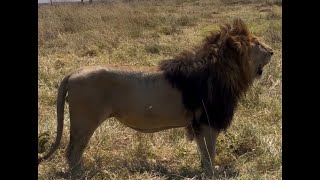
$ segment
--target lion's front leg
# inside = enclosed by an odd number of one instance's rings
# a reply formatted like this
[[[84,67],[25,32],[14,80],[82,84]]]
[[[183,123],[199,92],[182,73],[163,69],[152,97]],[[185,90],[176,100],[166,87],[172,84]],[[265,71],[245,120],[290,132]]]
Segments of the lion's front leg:
[[[205,174],[211,176],[213,175],[214,163],[215,154],[216,148],[216,141],[219,134],[219,132],[215,129],[203,124],[202,124],[200,128],[200,133],[195,137],[198,149],[200,152],[201,158],[201,162],[202,166],[204,169]]]

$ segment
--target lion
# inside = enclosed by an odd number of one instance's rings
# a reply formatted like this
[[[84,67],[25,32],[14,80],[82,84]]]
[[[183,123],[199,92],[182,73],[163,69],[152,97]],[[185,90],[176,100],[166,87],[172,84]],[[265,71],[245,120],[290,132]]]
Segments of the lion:
[[[205,174],[213,175],[216,141],[221,131],[226,131],[231,122],[240,97],[244,95],[255,79],[261,77],[264,68],[271,60],[273,53],[272,48],[260,41],[257,37],[250,33],[243,20],[238,18],[233,21],[233,25],[227,24],[220,26],[220,30],[206,37],[202,43],[191,50],[182,52],[174,58],[161,61],[156,67],[112,66],[93,66],[81,68],[65,76],[58,89],[57,104],[57,136],[52,148],[48,153],[38,158],[38,163],[50,157],[59,146],[63,131],[64,111],[65,101],[69,103],[70,123],[70,141],[67,148],[66,155],[67,163],[71,169],[80,164],[82,155],[91,137],[99,126],[108,118],[113,117],[126,126],[143,133],[153,133],[173,128],[185,127],[190,140],[195,140],[200,153],[201,161]]]

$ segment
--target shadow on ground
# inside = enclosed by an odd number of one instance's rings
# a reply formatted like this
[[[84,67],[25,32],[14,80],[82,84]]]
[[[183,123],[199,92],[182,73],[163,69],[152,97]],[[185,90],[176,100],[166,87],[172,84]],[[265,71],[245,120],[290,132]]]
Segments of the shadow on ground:
[[[136,175],[148,173],[154,175],[158,177],[162,177],[169,180],[178,180],[187,179],[198,180],[211,179],[204,176],[200,167],[195,169],[190,167],[185,166],[180,168],[176,170],[170,170],[168,161],[157,161],[154,163],[149,162],[145,157],[141,156],[130,160],[125,160],[117,158],[113,158],[112,161],[108,162],[108,166],[99,158],[96,159],[95,164],[87,165],[75,168],[72,172],[70,171],[62,172],[64,171],[56,172],[48,172],[53,174],[53,177],[60,179],[89,179],[103,177],[102,179],[114,179],[112,173],[120,174],[121,171],[126,171],[125,177],[129,175],[135,174]],[[219,178],[227,179],[231,178],[235,178],[239,175],[239,171],[232,166],[226,166],[215,169],[214,179]],[[109,174],[108,172],[113,172]]]

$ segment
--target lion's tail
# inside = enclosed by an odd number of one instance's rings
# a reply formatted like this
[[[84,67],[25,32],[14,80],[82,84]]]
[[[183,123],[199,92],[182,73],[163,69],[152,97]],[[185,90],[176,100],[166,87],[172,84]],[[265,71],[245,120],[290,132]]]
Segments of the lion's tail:
[[[67,94],[67,88],[69,77],[72,75],[70,74],[65,77],[64,78],[60,84],[58,91],[57,102],[57,134],[56,139],[52,147],[48,153],[40,157],[38,157],[38,164],[44,160],[48,158],[55,152],[59,145],[62,137],[63,131],[63,130],[64,110],[66,94]]]

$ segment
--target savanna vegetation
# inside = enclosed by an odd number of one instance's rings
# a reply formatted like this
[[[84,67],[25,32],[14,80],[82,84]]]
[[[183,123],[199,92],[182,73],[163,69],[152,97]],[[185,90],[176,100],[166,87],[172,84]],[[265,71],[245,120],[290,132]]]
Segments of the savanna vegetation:
[[[69,4],[39,5],[38,10],[38,114],[39,152],[47,151],[56,137],[56,102],[57,88],[64,75],[82,66],[101,64],[115,64],[156,66],[159,61],[169,58],[185,49],[189,49],[196,45],[211,31],[219,30],[219,24],[232,22],[233,17],[241,17],[246,23],[251,31],[275,50],[273,60],[265,67],[263,77],[255,82],[250,90],[240,103],[237,110],[232,124],[228,130],[218,137],[215,173],[216,179],[282,179],[282,2],[267,0],[166,0],[114,1],[116,0],[90,4],[83,4],[75,3]],[[76,179],[178,179],[201,179],[200,157],[197,151],[195,142],[188,141],[184,129],[173,129],[151,134],[142,134],[124,126],[114,119],[107,120],[97,129],[83,155],[84,166],[82,170],[75,175]],[[59,149],[51,158],[41,163],[38,168],[39,179],[71,179],[64,156],[69,137],[69,116],[66,112],[64,135]]]

